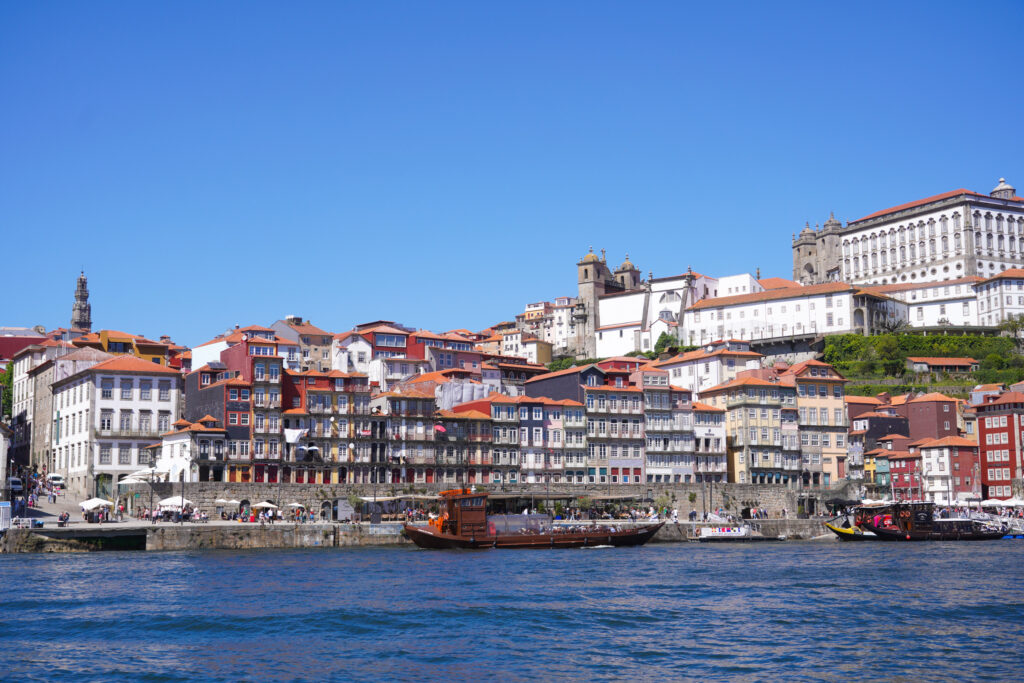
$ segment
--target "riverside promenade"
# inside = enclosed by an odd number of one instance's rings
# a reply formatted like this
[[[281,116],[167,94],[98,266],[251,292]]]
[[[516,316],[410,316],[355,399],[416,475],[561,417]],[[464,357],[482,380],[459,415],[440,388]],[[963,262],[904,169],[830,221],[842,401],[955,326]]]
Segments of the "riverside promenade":
[[[90,523],[83,521],[75,503],[60,497],[55,505],[42,501],[40,506],[29,510],[29,518],[43,523],[42,528],[11,528],[0,541],[0,553],[45,552],[86,552],[108,550],[224,550],[310,548],[327,548],[411,545],[402,533],[402,523],[280,522],[269,524],[216,520],[205,522],[150,522],[127,517],[123,522]],[[820,519],[770,519],[751,521],[763,535],[783,535],[792,540],[811,539],[827,533]],[[666,524],[650,542],[655,543],[679,543],[691,540],[696,525],[682,521]],[[57,527],[57,516],[68,511],[72,517],[67,527]],[[626,526],[632,523],[616,521],[620,525]]]

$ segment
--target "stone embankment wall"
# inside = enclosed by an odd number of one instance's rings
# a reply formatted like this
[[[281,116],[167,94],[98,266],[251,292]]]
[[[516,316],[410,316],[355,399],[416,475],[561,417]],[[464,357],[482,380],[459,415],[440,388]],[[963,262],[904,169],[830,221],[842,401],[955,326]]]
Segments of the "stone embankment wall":
[[[857,498],[856,487],[850,484],[834,488],[791,489],[781,486],[724,483],[704,486],[700,484],[588,486],[554,485],[549,489],[542,485],[497,486],[493,485],[477,485],[478,490],[494,492],[517,493],[542,499],[546,492],[590,497],[596,504],[602,502],[602,497],[630,495],[653,506],[653,501],[666,497],[683,518],[691,510],[713,510],[721,507],[737,515],[743,507],[755,506],[767,509],[771,517],[780,517],[784,508],[791,518],[796,515],[803,499],[810,498],[817,500],[817,509],[822,510],[821,503],[832,498]],[[144,484],[121,487],[121,497],[128,497],[132,506],[147,507],[149,502],[181,494],[183,489],[185,498],[192,501],[201,509],[212,511],[218,506],[217,499],[247,501],[251,504],[266,500],[285,504],[295,502],[316,510],[325,502],[346,499],[351,495],[370,497],[376,495],[382,497],[405,494],[432,494],[457,485],[451,484],[381,484],[375,488],[371,485],[331,484],[273,484],[204,482],[200,483],[166,483]]]
[[[147,537],[146,550],[243,549],[282,548],[323,548],[363,546],[399,545],[412,544],[401,534],[399,525],[279,524],[270,525],[220,526],[157,526]]]

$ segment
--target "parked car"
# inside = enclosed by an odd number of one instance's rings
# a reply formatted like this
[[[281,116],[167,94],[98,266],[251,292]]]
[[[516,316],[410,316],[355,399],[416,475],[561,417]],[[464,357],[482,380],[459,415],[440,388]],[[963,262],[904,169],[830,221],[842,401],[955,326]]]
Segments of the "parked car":
[[[24,489],[21,479],[18,477],[9,477],[7,481],[7,486],[12,494],[19,494],[23,493]]]
[[[65,481],[63,475],[59,474],[50,474],[47,478],[50,485],[56,489],[61,490],[65,489]]]

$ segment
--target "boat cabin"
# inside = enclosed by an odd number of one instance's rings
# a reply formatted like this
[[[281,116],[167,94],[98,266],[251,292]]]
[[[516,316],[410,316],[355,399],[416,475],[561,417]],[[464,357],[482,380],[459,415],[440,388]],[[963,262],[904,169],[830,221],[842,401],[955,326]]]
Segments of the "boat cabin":
[[[440,532],[461,536],[487,535],[487,518],[486,511],[487,493],[474,492],[468,489],[455,489],[441,492],[442,506],[442,513],[438,519],[440,523],[439,528]]]

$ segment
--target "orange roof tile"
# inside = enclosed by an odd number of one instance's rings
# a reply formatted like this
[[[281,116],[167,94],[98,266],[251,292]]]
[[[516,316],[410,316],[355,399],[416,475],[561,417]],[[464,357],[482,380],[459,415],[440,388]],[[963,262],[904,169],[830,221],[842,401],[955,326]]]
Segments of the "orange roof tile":
[[[967,195],[987,198],[987,196],[961,188],[918,200],[902,204],[875,212],[856,220],[848,222],[848,226],[864,221],[931,203],[962,195]]]
[[[907,360],[916,363],[925,363],[929,365],[942,366],[968,366],[979,363],[975,359],[966,357],[952,357],[948,358],[936,357],[907,357]]]
[[[930,448],[953,447],[977,447],[979,443],[959,436],[948,436],[941,439],[934,440],[920,445],[921,449]]]
[[[129,355],[123,355],[101,362],[89,369],[90,371],[99,372],[135,372],[153,374],[168,374],[181,375],[180,371]]]
[[[983,280],[983,282],[990,282],[996,280],[1007,278],[1024,278],[1024,269],[1012,268],[1003,271],[990,278]]]
[[[725,412],[725,409],[716,407],[700,402],[693,402],[692,407],[693,411],[718,412]]]
[[[932,392],[918,397],[911,400],[910,403],[922,402],[945,401],[956,401],[953,398],[937,392]]]
[[[890,441],[896,439],[909,439],[908,436],[892,433],[894,434],[889,434],[885,436],[877,438],[877,441]]]
[[[800,283],[780,277],[769,277],[758,280],[758,283],[766,290],[789,288],[802,286]]]
[[[879,399],[872,397],[850,395],[846,395],[845,399],[847,403],[877,405],[882,405],[882,403]]]
[[[687,310],[698,310],[765,301],[799,298],[815,295],[851,292],[855,290],[855,286],[841,282],[830,282],[821,284],[791,288],[775,289],[762,292],[704,299],[690,306]]]

